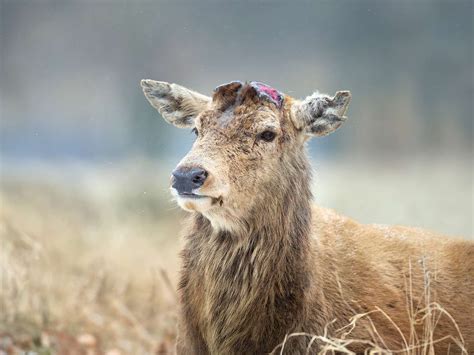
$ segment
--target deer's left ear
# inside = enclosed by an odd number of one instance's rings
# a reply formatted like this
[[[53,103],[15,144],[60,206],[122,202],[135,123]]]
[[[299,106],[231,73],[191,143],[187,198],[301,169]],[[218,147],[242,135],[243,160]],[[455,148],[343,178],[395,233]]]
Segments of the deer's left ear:
[[[324,136],[331,133],[340,127],[347,118],[345,115],[349,103],[351,99],[351,95],[349,91],[337,91],[334,97],[323,94],[317,92],[301,101],[296,101],[292,106],[292,110],[291,114],[294,125],[304,133],[315,136]]]
[[[194,121],[197,115],[206,109],[211,101],[211,98],[176,84],[145,79],[140,82],[145,96],[153,107],[158,110],[166,121],[180,128],[190,128],[194,127]]]

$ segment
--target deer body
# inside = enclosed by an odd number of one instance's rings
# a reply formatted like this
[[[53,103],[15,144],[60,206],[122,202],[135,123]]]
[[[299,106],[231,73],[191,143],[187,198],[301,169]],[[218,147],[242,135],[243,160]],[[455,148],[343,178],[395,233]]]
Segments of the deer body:
[[[456,353],[455,340],[461,331],[466,349],[474,351],[474,245],[466,241],[446,239],[414,228],[361,225],[330,210],[312,205],[310,186],[311,173],[303,145],[309,135],[325,135],[338,128],[344,120],[350,96],[347,92],[339,92],[332,98],[325,95],[315,94],[302,101],[296,101],[261,83],[246,84],[235,82],[218,87],[212,99],[176,85],[148,80],[142,82],[145,94],[152,105],[157,108],[166,120],[180,127],[195,128],[199,135],[191,151],[181,162],[173,173],[173,191],[180,206],[191,213],[185,235],[186,244],[182,254],[183,264],[179,286],[181,308],[177,349],[179,354],[262,354],[271,352],[291,333],[301,333],[358,340],[346,347],[359,353],[375,344],[394,351],[411,347],[414,336],[422,338],[430,325],[426,320],[413,326],[418,310],[437,301],[455,319],[456,325],[445,315],[439,316],[431,341],[452,335],[434,344],[435,351]],[[287,338],[283,353],[301,354],[311,345],[310,353],[317,353],[323,346],[320,340],[302,335]],[[354,315],[369,312],[351,326],[347,326]]]
[[[216,233],[205,219],[196,215],[190,222],[186,247],[182,255],[184,262],[180,287],[183,316],[178,346],[182,354],[197,353],[228,354],[262,354],[271,352],[284,338],[286,334],[301,332],[322,335],[326,329],[330,335],[347,325],[354,314],[382,309],[402,331],[407,343],[410,336],[409,302],[421,309],[429,303],[425,298],[426,269],[433,273],[430,277],[431,301],[440,303],[455,319],[466,341],[466,349],[472,349],[474,336],[473,317],[473,297],[474,249],[471,243],[463,241],[449,241],[421,230],[401,227],[364,226],[321,207],[313,206],[307,235],[287,235],[288,239],[269,249],[267,242],[275,242],[271,234],[266,241],[262,234],[249,235],[244,244],[228,235]],[[404,348],[403,338],[393,324],[379,312],[370,316],[388,349],[397,350]],[[446,317],[442,317],[434,333],[437,340],[449,334],[458,335],[454,324]],[[287,353],[303,353],[310,338],[295,338],[286,342]],[[362,319],[350,336],[355,339],[370,339],[370,324]],[[447,353],[448,341],[435,345],[437,355]],[[351,350],[363,352],[364,346],[354,345]],[[420,333],[427,327],[422,323],[415,329]],[[409,296],[410,283],[414,293]]]

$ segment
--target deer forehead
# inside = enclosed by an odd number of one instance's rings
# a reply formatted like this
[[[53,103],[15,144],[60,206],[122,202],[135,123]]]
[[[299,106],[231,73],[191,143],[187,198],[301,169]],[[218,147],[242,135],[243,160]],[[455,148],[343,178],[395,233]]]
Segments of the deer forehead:
[[[225,131],[226,130],[232,130],[253,131],[262,128],[271,128],[278,129],[280,118],[277,112],[268,107],[262,106],[239,106],[237,107],[233,107],[223,112],[219,110],[212,109],[199,115],[196,121],[196,127],[199,129],[213,128]]]
[[[221,129],[229,129],[236,127],[243,129],[250,129],[262,126],[273,126],[277,125],[280,111],[284,98],[283,94],[267,85],[257,82],[252,82],[244,84],[238,80],[230,83],[221,85],[216,88],[213,95],[211,109],[201,114],[196,123],[197,126],[215,126]]]

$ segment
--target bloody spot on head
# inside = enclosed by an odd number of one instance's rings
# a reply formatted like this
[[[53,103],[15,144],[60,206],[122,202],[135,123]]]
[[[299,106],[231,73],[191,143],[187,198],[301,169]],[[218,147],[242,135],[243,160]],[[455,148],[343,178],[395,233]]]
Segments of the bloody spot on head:
[[[281,107],[283,100],[284,95],[277,90],[263,83],[257,82],[251,82],[251,85],[256,89],[260,96],[263,96],[269,99],[279,108]]]

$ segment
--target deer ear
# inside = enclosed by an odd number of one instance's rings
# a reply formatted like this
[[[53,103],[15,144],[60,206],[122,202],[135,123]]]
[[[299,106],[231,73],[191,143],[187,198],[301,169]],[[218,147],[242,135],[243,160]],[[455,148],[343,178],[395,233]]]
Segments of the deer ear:
[[[294,125],[304,133],[309,135],[318,136],[324,136],[329,134],[338,129],[347,118],[344,116],[347,110],[348,105],[351,99],[351,95],[349,91],[337,91],[334,97],[323,94],[317,92],[303,100],[295,102],[292,107],[292,118]]]
[[[189,128],[194,127],[194,121],[196,116],[201,112],[206,109],[211,101],[209,97],[198,93],[176,84],[145,79],[140,81],[145,96],[153,107],[158,110],[166,121],[180,128]]]

